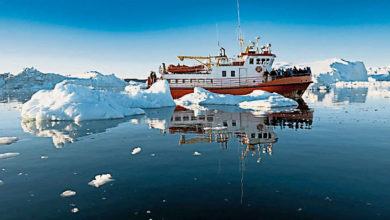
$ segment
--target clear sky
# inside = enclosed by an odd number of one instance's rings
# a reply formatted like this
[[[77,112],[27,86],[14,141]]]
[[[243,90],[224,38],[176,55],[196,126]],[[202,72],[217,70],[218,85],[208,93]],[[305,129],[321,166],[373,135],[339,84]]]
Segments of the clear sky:
[[[218,53],[217,40],[227,49],[227,55],[235,55],[239,50],[237,39],[237,21],[236,0],[179,0],[166,1],[154,0],[131,1],[125,0],[0,0],[0,72],[17,73],[22,67],[33,66],[44,72],[66,73],[77,73],[94,70],[106,73],[115,73],[119,76],[144,78],[149,70],[157,70],[160,63],[177,63],[176,55],[206,55]],[[279,61],[298,62],[307,62],[336,57],[364,61],[367,66],[381,66],[390,65],[390,0],[372,0],[368,1],[352,0],[240,0],[240,10],[243,36],[247,42],[259,35],[262,39],[262,43],[271,43]]]

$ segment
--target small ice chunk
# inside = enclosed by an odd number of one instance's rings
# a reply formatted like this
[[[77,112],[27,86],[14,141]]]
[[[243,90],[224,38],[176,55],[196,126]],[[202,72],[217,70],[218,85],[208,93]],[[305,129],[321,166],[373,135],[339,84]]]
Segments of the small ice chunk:
[[[41,156],[41,159],[47,159],[49,157],[47,156]]]
[[[10,152],[6,153],[0,154],[0,159],[5,159],[13,157],[20,155],[20,153],[14,152]]]
[[[201,154],[201,153],[196,151],[192,154],[195,156],[200,156]]]
[[[0,181],[0,185],[2,185],[4,183],[1,179]]]
[[[133,155],[137,154],[141,151],[141,147],[137,147],[133,149],[131,153]]]
[[[67,190],[63,192],[59,195],[62,197],[68,197],[76,195],[76,192],[71,190]]]
[[[94,180],[90,181],[88,184],[92,186],[98,187],[111,181],[113,181],[115,180],[110,177],[113,177],[109,174],[102,174],[100,175],[96,175]]]
[[[76,213],[79,212],[79,209],[76,207],[72,209],[71,210],[72,213]]]
[[[0,145],[9,145],[13,143],[14,143],[20,139],[16,137],[0,137]]]

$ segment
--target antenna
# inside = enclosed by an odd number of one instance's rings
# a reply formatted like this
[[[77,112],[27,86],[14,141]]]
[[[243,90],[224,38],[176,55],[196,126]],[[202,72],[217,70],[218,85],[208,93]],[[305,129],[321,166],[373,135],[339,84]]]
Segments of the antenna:
[[[218,23],[216,23],[216,28],[217,42],[218,47],[222,47],[220,45],[219,32],[218,27]]]
[[[242,50],[242,46],[246,46],[242,44],[244,43],[243,42],[241,28],[240,18],[239,7],[239,0],[237,0],[237,9],[238,21],[239,37],[239,41],[241,52]]]

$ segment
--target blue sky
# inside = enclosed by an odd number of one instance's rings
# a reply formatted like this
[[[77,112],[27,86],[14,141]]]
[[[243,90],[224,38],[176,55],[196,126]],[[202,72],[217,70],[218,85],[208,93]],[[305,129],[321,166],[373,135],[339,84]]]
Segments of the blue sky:
[[[123,77],[141,77],[152,69],[157,69],[161,62],[177,62],[176,55],[206,55],[218,53],[216,24],[218,24],[219,41],[227,49],[228,55],[235,55],[239,50],[237,40],[237,16],[235,0],[199,1],[136,1],[114,0],[109,1],[97,0],[0,0],[0,72],[16,72],[25,66],[34,66],[44,72],[73,73],[96,70],[106,73],[115,73]],[[328,0],[316,1],[300,0],[290,1],[278,0],[268,1],[240,0],[240,9],[243,33],[247,42],[260,35],[263,43],[271,42],[278,61],[307,62],[335,57],[339,57],[351,60],[362,60],[369,66],[377,66],[390,65],[390,15],[390,1],[382,0],[361,1],[357,0]]]

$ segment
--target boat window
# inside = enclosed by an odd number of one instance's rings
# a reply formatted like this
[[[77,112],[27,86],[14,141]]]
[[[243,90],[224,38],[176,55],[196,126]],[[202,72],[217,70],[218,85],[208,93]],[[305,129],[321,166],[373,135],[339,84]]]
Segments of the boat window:
[[[236,121],[234,119],[232,122],[232,126],[236,126]]]
[[[188,116],[184,116],[183,119],[183,121],[189,121],[189,117]]]
[[[178,79],[177,80],[176,78],[175,83],[178,83]]]
[[[205,119],[205,116],[199,116],[198,119],[202,121],[206,120]]]
[[[191,116],[191,120],[194,121],[198,119],[194,116]]]
[[[268,138],[271,138],[271,133],[268,133]]]
[[[262,137],[262,133],[259,133],[258,136],[259,139],[263,138]]]
[[[249,63],[249,64],[253,64],[254,63],[254,59],[252,58],[250,58]]]
[[[222,71],[222,77],[226,77],[226,71]]]
[[[266,59],[262,59],[262,62],[260,63],[264,64],[265,60]]]
[[[208,116],[207,119],[208,122],[212,122],[213,121],[213,117],[212,116]]]
[[[263,134],[264,138],[268,138],[268,134],[266,133]]]
[[[175,121],[181,121],[181,117],[175,117]]]
[[[260,64],[261,59],[257,58],[259,59],[256,59],[256,64]]]
[[[223,121],[223,126],[226,127],[228,126],[227,121]]]
[[[255,138],[255,133],[251,133],[251,138]]]
[[[231,71],[231,77],[235,77],[235,71]]]

